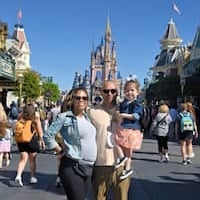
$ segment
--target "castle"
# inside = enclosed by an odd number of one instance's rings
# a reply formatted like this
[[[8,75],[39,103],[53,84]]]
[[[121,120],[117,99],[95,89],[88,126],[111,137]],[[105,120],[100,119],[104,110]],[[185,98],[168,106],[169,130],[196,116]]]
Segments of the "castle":
[[[112,40],[112,35],[109,18],[108,17],[106,27],[105,34],[104,38],[101,38],[101,40],[100,45],[96,47],[96,49],[93,48],[91,52],[91,56],[89,69],[85,70],[85,74],[84,74],[83,78],[82,75],[77,72],[75,74],[74,80],[72,88],[80,87],[81,86],[85,88],[90,96],[90,99],[93,103],[99,100],[100,96],[100,88],[102,83],[106,80],[111,80],[116,81],[118,89],[119,95],[121,98],[122,94],[123,82],[121,77],[120,72],[117,67],[117,61],[116,50],[115,41]]]

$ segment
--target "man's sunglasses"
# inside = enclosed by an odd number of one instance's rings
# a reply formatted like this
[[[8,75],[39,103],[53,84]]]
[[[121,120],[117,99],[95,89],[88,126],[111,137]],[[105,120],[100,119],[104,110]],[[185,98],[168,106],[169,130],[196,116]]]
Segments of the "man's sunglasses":
[[[88,99],[88,97],[86,96],[74,96],[74,99],[78,101],[82,100],[87,101]]]
[[[105,94],[109,94],[110,91],[112,95],[113,94],[114,94],[118,91],[115,89],[103,89],[103,93]]]

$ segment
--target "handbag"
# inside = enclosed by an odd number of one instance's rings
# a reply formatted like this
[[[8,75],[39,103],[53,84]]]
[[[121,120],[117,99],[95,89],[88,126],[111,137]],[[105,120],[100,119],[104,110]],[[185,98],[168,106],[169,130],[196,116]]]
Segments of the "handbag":
[[[37,151],[39,150],[39,138],[37,134],[35,133],[32,138],[28,145],[29,145],[29,147]]]
[[[75,173],[84,178],[88,178],[88,177],[92,176],[93,168],[93,166],[89,165],[87,165],[81,164],[77,162],[78,163],[76,163],[72,166]]]
[[[168,115],[168,113],[159,121],[158,121],[156,125],[153,129],[152,131],[151,129],[151,135],[156,136],[157,135],[156,130],[157,129],[159,124],[163,122]]]

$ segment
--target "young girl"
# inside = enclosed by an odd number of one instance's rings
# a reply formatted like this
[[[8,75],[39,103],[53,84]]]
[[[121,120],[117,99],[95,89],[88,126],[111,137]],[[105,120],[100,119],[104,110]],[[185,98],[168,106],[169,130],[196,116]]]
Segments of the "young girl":
[[[154,119],[151,126],[150,133],[153,129],[155,131],[158,147],[158,151],[160,158],[159,162],[161,163],[163,162],[167,162],[169,161],[168,150],[168,142],[169,126],[172,121],[172,119],[169,113],[169,107],[165,104],[161,105],[160,106],[158,112],[158,113]]]
[[[118,159],[116,163],[115,168],[117,168],[124,165],[125,163],[124,169],[120,177],[120,181],[126,178],[131,175],[133,171],[131,167],[131,157],[134,150],[137,150],[141,148],[141,145],[143,136],[140,130],[141,130],[140,119],[142,115],[143,111],[143,106],[138,97],[140,92],[138,80],[130,80],[125,83],[124,90],[125,97],[124,101],[120,104],[119,112],[116,113],[116,118],[120,125],[116,130],[115,133],[115,147],[117,151],[118,155]]]
[[[11,133],[10,135],[10,130],[8,128],[8,123],[7,116],[3,107],[2,103],[0,103],[0,168],[2,168],[3,164],[3,158],[5,158],[5,164],[7,167],[10,163],[10,157],[9,155],[11,147],[10,141]]]

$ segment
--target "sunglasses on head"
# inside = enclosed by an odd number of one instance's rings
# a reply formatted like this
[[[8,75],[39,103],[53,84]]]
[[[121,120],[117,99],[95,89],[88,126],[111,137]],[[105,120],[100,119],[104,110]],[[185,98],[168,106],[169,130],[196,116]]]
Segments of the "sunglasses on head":
[[[79,101],[82,100],[87,101],[88,99],[88,97],[86,96],[74,96],[74,99]]]
[[[103,93],[105,94],[109,94],[110,91],[112,95],[113,94],[114,94],[118,91],[115,89],[103,89]]]

